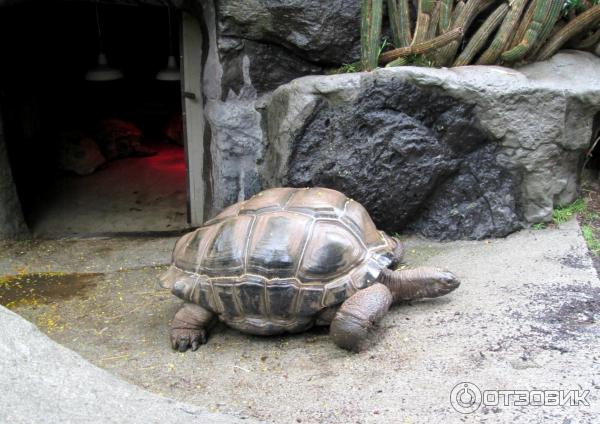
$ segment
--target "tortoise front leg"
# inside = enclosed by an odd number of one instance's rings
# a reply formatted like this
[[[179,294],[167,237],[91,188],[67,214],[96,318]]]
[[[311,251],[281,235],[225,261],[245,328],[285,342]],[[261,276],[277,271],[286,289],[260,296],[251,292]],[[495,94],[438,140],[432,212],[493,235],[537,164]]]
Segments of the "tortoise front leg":
[[[200,344],[206,343],[208,330],[214,321],[215,315],[196,304],[187,302],[179,310],[175,315],[171,325],[170,335],[172,348],[184,353],[189,347],[193,351],[197,350]]]
[[[394,302],[405,300],[412,300],[424,298],[432,298],[442,296],[449,293],[459,287],[460,282],[454,274],[449,271],[430,267],[420,267],[418,268],[394,271],[385,268],[379,275],[378,281],[390,289]]]
[[[373,328],[383,317],[387,312],[392,303],[392,295],[389,289],[382,284],[377,283],[367,288],[359,291],[347,299],[338,310],[330,326],[330,334],[334,341],[339,347],[356,352],[363,350],[368,346],[369,336]]]

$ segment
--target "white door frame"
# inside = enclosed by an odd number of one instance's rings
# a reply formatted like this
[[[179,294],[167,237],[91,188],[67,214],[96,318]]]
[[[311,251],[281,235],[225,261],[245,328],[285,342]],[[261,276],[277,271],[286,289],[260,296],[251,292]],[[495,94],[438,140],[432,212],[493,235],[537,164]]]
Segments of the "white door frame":
[[[205,198],[204,163],[204,129],[205,124],[203,103],[202,80],[202,47],[203,43],[201,26],[197,17],[184,11],[181,20],[181,52],[180,57],[181,67],[182,111],[184,130],[184,142],[187,166],[188,198],[188,220],[192,226],[200,226],[204,220]]]

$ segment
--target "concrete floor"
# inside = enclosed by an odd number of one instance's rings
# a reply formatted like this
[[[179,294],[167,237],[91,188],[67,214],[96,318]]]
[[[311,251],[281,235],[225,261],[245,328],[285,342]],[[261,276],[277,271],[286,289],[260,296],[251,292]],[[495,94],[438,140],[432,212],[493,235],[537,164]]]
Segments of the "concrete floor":
[[[408,264],[427,264],[448,267],[464,281],[459,289],[446,297],[394,307],[380,324],[376,345],[357,355],[338,349],[323,330],[291,336],[263,338],[244,335],[220,325],[214,329],[208,343],[195,352],[179,353],[171,351],[168,341],[168,323],[181,302],[156,287],[156,276],[166,268],[174,239],[114,239],[0,242],[0,301],[38,326],[53,339],[81,354],[93,363],[150,391],[220,412],[277,423],[482,422],[563,422],[594,423],[600,412],[600,323],[600,285],[576,221],[571,221],[558,229],[526,230],[504,239],[475,242],[435,243],[420,239],[408,239]],[[590,390],[588,406],[481,406],[476,412],[464,415],[454,410],[450,403],[451,390],[460,382],[471,382],[483,390]]]
[[[175,231],[188,228],[186,207],[186,177],[184,149],[175,145],[158,144],[150,146],[159,153],[150,157],[134,157],[121,159],[110,162],[89,176],[79,176],[72,174],[58,176],[52,187],[34,208],[29,217],[34,235],[38,237],[58,237],[109,233],[163,231]]]

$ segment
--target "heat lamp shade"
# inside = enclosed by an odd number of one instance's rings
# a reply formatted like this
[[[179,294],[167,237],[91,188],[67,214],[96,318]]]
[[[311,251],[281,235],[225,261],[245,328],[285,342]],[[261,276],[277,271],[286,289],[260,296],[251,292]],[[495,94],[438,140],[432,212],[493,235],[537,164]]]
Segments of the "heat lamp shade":
[[[85,76],[85,80],[90,81],[109,81],[118,80],[123,78],[123,73],[119,70],[108,66],[107,61],[106,55],[103,53],[99,53],[98,57],[98,61],[96,66],[88,71]]]
[[[175,58],[172,54],[168,58],[168,62],[167,67],[158,72],[155,79],[162,81],[180,81],[180,72],[177,67]]]

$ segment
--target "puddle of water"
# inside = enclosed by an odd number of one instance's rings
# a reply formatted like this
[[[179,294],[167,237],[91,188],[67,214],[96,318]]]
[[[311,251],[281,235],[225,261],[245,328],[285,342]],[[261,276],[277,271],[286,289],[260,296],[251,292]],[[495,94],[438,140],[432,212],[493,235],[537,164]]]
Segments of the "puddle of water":
[[[84,297],[88,290],[96,286],[98,278],[104,274],[98,273],[29,273],[24,274],[4,276],[0,276],[0,304],[10,309],[15,309],[21,307],[52,303],[56,301],[69,299],[75,297]]]

